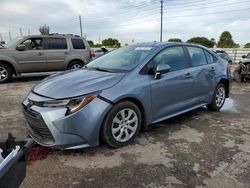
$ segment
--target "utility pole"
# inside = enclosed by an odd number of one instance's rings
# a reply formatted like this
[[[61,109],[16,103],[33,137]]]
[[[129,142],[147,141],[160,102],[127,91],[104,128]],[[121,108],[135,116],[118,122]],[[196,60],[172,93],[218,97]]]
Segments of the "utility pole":
[[[0,32],[0,37],[1,41],[0,42],[4,41],[2,39],[2,34]]]
[[[80,28],[81,38],[83,36],[82,31],[82,24],[81,15],[79,15]]]
[[[9,30],[9,37],[11,41],[11,32]]]
[[[101,43],[100,34],[99,36],[99,45]]]
[[[20,27],[20,35],[22,38],[22,29]]]
[[[30,36],[30,29],[28,29],[28,36]]]
[[[160,10],[161,18],[161,24],[160,37],[160,42],[162,42],[163,28],[163,0],[160,1],[161,5],[161,12]]]

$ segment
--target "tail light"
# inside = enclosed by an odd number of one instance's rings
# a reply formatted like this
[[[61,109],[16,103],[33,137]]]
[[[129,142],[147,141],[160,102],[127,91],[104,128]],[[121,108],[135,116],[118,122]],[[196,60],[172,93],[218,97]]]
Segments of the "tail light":
[[[94,59],[95,55],[94,50],[90,50],[89,56],[91,60],[93,57]]]

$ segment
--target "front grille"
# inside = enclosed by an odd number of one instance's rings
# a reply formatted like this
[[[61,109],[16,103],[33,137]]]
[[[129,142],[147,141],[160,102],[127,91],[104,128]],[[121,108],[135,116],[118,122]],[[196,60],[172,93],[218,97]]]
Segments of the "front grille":
[[[24,108],[23,110],[26,121],[27,122],[28,130],[32,137],[38,142],[45,145],[50,145],[54,144],[54,140],[53,136],[45,123],[39,113],[36,112],[24,106]]]

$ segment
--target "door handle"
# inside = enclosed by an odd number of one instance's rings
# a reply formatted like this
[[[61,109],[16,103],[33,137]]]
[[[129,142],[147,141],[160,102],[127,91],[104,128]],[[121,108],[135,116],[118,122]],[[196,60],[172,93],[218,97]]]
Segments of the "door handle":
[[[185,74],[184,78],[185,76],[185,79],[191,79],[193,77],[190,73],[186,73],[188,74]]]
[[[70,53],[68,52],[63,53],[66,55],[67,55]]]
[[[44,53],[40,52],[39,51],[38,55],[44,55]]]

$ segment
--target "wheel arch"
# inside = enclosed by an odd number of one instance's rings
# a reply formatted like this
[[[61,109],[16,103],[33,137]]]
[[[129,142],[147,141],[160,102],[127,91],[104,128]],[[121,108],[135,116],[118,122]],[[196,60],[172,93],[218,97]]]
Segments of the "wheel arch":
[[[225,85],[226,89],[226,98],[230,97],[229,96],[230,86],[229,80],[224,78],[222,79],[221,79],[219,83],[221,83]]]
[[[129,101],[135,104],[139,109],[141,113],[142,119],[142,124],[141,129],[146,128],[147,123],[145,122],[147,122],[145,113],[145,109],[141,101],[138,99],[134,97],[128,96],[130,97],[126,96],[128,97],[124,97],[119,99],[113,103],[112,102],[112,106],[113,106],[123,101]],[[101,133],[104,122],[108,114],[111,110],[113,108],[110,108],[106,113],[103,119],[102,120],[102,121],[99,134],[99,142],[101,142]]]
[[[67,68],[69,68],[70,64],[76,61],[81,63],[81,64],[85,65],[85,64],[84,60],[77,58],[75,59],[73,59],[69,61]]]
[[[4,60],[0,60],[0,63],[4,64],[10,67],[13,73],[13,74],[17,75],[18,73],[16,69],[13,64],[9,62]]]

